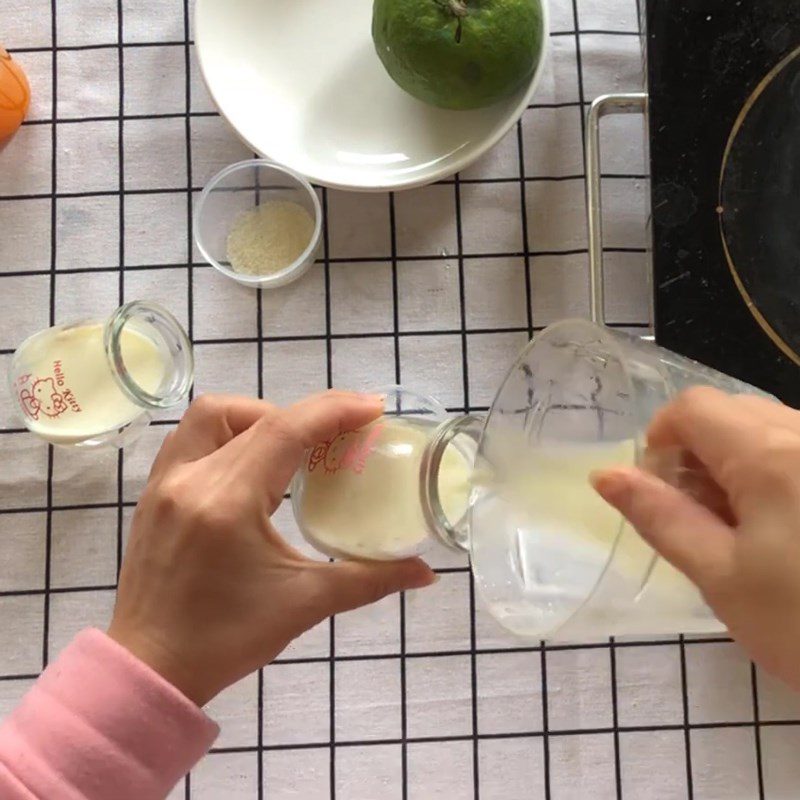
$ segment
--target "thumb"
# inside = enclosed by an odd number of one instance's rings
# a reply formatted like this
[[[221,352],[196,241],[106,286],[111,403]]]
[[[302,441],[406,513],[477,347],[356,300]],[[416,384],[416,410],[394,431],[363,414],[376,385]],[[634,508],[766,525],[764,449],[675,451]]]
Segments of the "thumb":
[[[655,476],[635,468],[613,468],[594,473],[591,477],[592,484],[601,497],[622,513],[638,532],[656,551],[702,590],[720,576],[728,573],[732,565],[734,541],[732,529],[707,508]]]
[[[330,600],[330,608],[327,614],[337,614],[374,603],[391,594],[402,591],[427,587],[438,579],[434,572],[420,559],[389,562],[370,562],[344,561],[330,565],[321,575],[327,583],[326,593]]]

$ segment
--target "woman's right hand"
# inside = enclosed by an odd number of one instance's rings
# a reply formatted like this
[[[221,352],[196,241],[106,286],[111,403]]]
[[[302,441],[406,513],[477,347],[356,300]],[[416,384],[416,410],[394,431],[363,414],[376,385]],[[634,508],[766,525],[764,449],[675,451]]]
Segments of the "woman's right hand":
[[[657,415],[649,428],[648,445],[653,449],[676,447],[688,452],[716,485],[713,493],[725,501],[703,504],[650,474],[634,468],[612,468],[594,476],[595,489],[612,505],[616,507],[657,551],[698,586],[711,608],[757,664],[800,691],[800,412],[773,401],[751,396],[730,396],[708,387],[689,390]]]

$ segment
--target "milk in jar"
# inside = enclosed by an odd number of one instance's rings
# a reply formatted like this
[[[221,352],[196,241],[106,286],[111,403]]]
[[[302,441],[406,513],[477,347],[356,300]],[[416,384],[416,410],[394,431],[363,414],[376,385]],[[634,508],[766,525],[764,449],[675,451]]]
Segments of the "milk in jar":
[[[122,307],[106,320],[93,320],[57,326],[41,331],[23,342],[14,354],[9,375],[12,394],[27,428],[48,442],[65,445],[104,441],[115,436],[153,409],[170,407],[180,401],[188,391],[192,377],[191,345],[181,327],[167,311],[155,305],[135,302]]]
[[[303,535],[315,548],[328,555],[380,560],[398,559],[420,554],[425,550],[431,535],[420,500],[420,478],[423,455],[435,428],[431,422],[387,416],[358,431],[343,433],[331,441],[322,443],[310,452],[293,488],[295,514]],[[470,466],[464,454],[451,446],[444,454],[438,472],[438,490],[441,507],[447,519],[457,522],[466,514],[468,505]]]

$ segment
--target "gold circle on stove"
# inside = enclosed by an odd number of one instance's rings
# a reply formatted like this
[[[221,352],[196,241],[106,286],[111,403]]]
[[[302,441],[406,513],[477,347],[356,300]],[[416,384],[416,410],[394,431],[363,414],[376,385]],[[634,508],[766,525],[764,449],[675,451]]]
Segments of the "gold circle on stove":
[[[749,310],[759,325],[779,349],[796,364],[800,366],[800,355],[778,334],[755,304],[739,274],[734,262],[727,243],[723,221],[723,185],[728,161],[736,138],[748,114],[767,87],[790,63],[800,55],[800,46],[782,59],[761,81],[744,104],[734,124],[724,152],[719,182],[719,201],[717,211],[723,250],[735,284]]]

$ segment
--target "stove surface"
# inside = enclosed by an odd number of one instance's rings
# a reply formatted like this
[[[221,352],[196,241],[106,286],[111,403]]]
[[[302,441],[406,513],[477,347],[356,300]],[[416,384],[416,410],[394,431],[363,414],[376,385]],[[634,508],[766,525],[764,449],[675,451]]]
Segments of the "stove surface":
[[[651,188],[656,337],[661,344],[772,392],[785,401],[800,407],[800,0],[694,0],[647,0],[646,23],[651,165]]]

